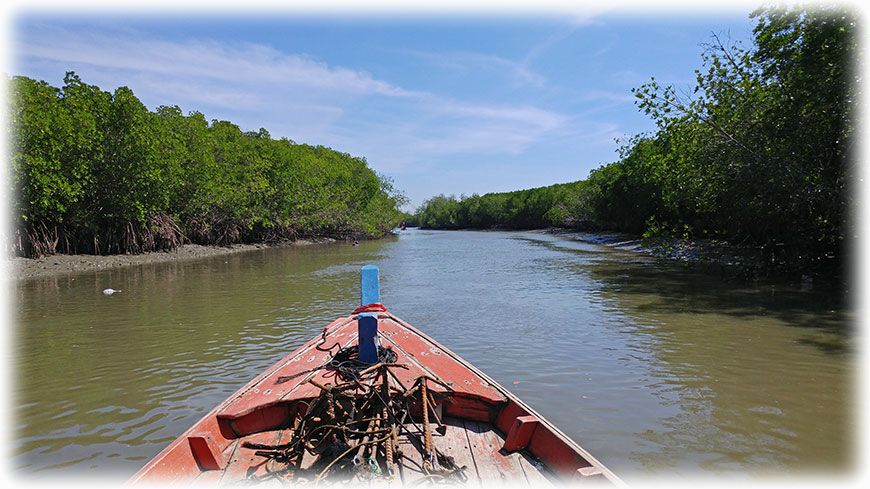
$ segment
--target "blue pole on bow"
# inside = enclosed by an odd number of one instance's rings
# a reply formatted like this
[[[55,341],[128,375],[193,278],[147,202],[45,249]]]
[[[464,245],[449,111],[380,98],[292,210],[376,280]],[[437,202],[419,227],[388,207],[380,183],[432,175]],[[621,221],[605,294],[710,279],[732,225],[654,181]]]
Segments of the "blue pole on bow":
[[[359,354],[358,359],[362,362],[370,364],[376,363],[378,359],[377,342],[378,320],[377,313],[360,313],[358,316],[358,336]],[[361,305],[366,305],[380,302],[379,293],[379,270],[377,266],[371,265],[365,265],[361,271]]]

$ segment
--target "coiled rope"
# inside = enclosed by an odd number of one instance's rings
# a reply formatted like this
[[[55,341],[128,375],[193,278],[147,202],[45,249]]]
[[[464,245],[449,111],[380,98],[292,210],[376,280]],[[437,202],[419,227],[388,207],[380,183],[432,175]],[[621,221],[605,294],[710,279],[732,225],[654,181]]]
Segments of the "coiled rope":
[[[324,368],[334,371],[345,383],[321,385],[312,378],[307,381],[320,389],[320,395],[308,403],[305,415],[287,420],[287,426],[293,426],[290,442],[277,445],[267,445],[244,442],[243,447],[256,450],[255,455],[273,460],[281,466],[269,471],[264,477],[275,477],[295,484],[312,482],[316,485],[328,476],[337,481],[385,479],[404,478],[403,462],[418,465],[423,477],[415,483],[433,482],[462,483],[468,479],[465,474],[466,466],[458,466],[453,458],[440,451],[433,443],[428,422],[428,412],[435,409],[433,393],[427,389],[426,382],[431,380],[447,388],[447,399],[453,392],[449,386],[422,374],[411,389],[405,389],[391,368],[409,368],[396,362],[399,355],[389,347],[378,346],[378,358],[375,364],[360,362],[358,345],[342,348],[338,342],[327,348],[320,347],[325,343],[328,331],[324,329],[322,340],[315,347],[330,354],[329,359],[322,365],[289,377],[279,377],[278,383]],[[408,438],[407,450],[418,449],[422,465],[403,453],[399,444],[400,434]],[[423,423],[420,427],[411,415],[417,393],[423,414]],[[382,304],[369,304],[356,309],[353,314],[386,311]],[[309,468],[301,467],[304,453],[318,456]],[[391,377],[399,383],[391,386]],[[330,353],[337,347],[337,353]]]
[[[326,365],[330,370],[335,370],[344,381],[359,380],[360,372],[372,366],[373,364],[361,362],[358,358],[359,352],[359,348],[357,344],[349,347],[340,349],[331,359]],[[394,363],[399,356],[390,347],[386,347],[378,346],[378,359],[376,363]]]

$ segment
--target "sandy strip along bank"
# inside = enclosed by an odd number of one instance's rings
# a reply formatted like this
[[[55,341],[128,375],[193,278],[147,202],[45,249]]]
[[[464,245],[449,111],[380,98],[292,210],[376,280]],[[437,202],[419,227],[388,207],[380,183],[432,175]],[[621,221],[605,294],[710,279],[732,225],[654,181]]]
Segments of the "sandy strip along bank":
[[[192,259],[223,255],[278,246],[301,246],[313,244],[335,242],[333,239],[325,238],[312,240],[300,240],[275,244],[240,244],[228,246],[207,246],[192,244],[183,245],[171,252],[154,252],[139,254],[113,255],[102,256],[94,255],[67,255],[61,254],[35,259],[19,257],[6,259],[4,264],[13,279],[24,279],[75,272],[100,270],[135,265]]]

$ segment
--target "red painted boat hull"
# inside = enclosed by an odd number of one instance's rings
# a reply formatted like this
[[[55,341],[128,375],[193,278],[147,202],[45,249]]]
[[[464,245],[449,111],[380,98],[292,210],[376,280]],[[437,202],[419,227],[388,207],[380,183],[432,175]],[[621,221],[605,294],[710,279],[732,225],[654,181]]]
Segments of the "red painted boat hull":
[[[443,403],[443,416],[452,426],[442,441],[453,451],[460,445],[468,449],[468,456],[456,451],[456,457],[468,457],[480,482],[487,482],[489,463],[496,469],[493,473],[503,478],[515,473],[530,485],[537,485],[537,477],[556,483],[599,481],[623,485],[621,480],[591,455],[515,396],[467,362],[410,325],[388,312],[380,312],[378,316],[378,336],[382,345],[391,347],[398,355],[396,362],[408,367],[396,370],[396,381],[408,387],[423,373],[450,387],[451,402]],[[291,429],[288,425],[321,393],[317,385],[335,383],[335,373],[321,367],[331,359],[330,353],[316,348],[321,341],[320,337],[313,339],[266,370],[215,408],[160,452],[130,479],[130,483],[204,482],[227,483],[250,478],[267,470],[263,460],[241,446],[240,442],[273,443]],[[325,329],[327,344],[353,345],[357,339],[357,315],[335,320]],[[432,383],[432,391],[446,393],[448,389]],[[478,436],[488,436],[487,441],[476,441]]]

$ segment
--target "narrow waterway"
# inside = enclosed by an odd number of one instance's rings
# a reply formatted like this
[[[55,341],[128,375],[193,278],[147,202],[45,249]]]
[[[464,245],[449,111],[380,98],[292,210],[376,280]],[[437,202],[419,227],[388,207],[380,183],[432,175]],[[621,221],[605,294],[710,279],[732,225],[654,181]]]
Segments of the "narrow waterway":
[[[21,478],[94,477],[124,480],[212,407],[265,368],[317,334],[334,318],[348,315],[358,303],[359,268],[369,263],[380,266],[382,302],[393,312],[471,362],[531,405],[628,482],[649,477],[723,477],[783,476],[822,472],[846,475],[856,462],[852,435],[858,425],[853,407],[856,372],[852,318],[841,299],[824,290],[802,290],[799,285],[734,283],[637,254],[560,236],[531,232],[437,232],[412,229],[383,241],[265,249],[225,256],[24,280],[13,284],[12,385],[12,471]],[[101,292],[109,287],[123,291],[109,297]]]

